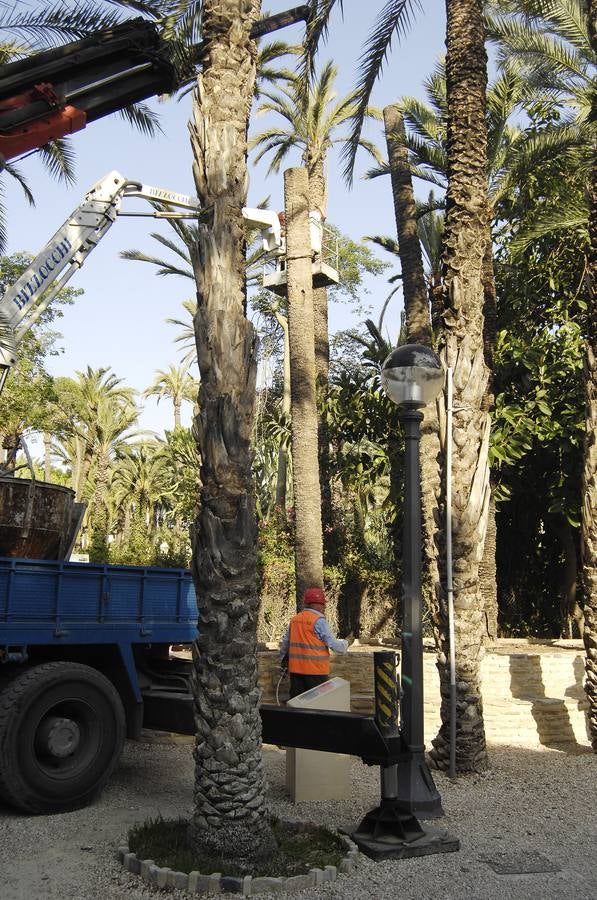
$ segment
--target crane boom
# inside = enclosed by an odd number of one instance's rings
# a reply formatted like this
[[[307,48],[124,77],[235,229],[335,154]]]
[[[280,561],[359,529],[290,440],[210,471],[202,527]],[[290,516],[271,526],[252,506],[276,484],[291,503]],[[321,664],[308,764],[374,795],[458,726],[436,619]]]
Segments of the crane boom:
[[[83,129],[91,122],[134,103],[158,94],[172,92],[178,87],[178,75],[155,25],[148,20],[137,18],[100,31],[89,37],[51,49],[0,67],[0,155],[5,161],[42,146],[52,140]],[[260,20],[253,25],[251,36],[256,38],[310,17],[310,6],[304,5]],[[205,46],[203,42],[192,48],[192,61],[200,65]]]

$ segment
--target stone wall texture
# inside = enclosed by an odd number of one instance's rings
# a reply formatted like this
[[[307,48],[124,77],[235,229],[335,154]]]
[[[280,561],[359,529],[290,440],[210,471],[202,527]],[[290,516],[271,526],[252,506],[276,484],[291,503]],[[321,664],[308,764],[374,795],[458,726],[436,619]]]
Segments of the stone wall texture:
[[[544,646],[534,652],[532,643],[526,652],[520,652],[520,642],[502,639],[484,656],[481,669],[484,716],[487,740],[493,743],[523,746],[547,746],[576,745],[590,747],[587,716],[588,702],[583,689],[584,657],[580,646]],[[346,656],[334,656],[332,660],[332,675],[344,678],[351,683],[351,708],[353,712],[374,713],[373,653],[376,648],[353,647]],[[259,652],[259,675],[263,703],[283,703],[287,699],[288,681],[286,677],[280,682],[279,657],[274,649]],[[429,651],[424,654],[425,736],[427,746],[439,729],[439,679],[434,652]]]

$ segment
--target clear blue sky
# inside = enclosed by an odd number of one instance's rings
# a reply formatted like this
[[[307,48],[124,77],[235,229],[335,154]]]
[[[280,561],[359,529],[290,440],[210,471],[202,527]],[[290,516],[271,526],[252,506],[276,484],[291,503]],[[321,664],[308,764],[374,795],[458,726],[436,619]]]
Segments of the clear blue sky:
[[[87,366],[110,367],[132,387],[142,390],[153,380],[155,371],[179,362],[179,349],[173,342],[177,329],[164,321],[181,314],[180,302],[193,294],[193,283],[179,278],[158,278],[149,265],[120,260],[119,251],[133,247],[154,254],[160,247],[150,236],[151,231],[170,232],[169,227],[152,219],[125,218],[119,219],[70,284],[86,291],[60,320],[62,354],[49,363],[52,374],[71,375]],[[187,127],[191,104],[190,95],[181,101],[151,102],[160,115],[164,134],[152,140],[134,131],[117,115],[97,121],[71,139],[76,153],[77,185],[69,189],[50,178],[34,155],[19,164],[36,197],[36,208],[30,208],[11,179],[3,178],[9,219],[9,252],[25,250],[37,253],[97,180],[114,168],[130,179],[194,195]],[[394,45],[383,74],[371,101],[380,108],[403,94],[423,95],[422,83],[444,50],[445,20],[444,0],[425,0],[425,13],[420,12],[407,37]],[[359,157],[353,190],[349,191],[341,179],[339,163],[332,158],[329,169],[330,197],[328,218],[357,241],[367,234],[395,234],[395,228],[389,179],[363,182],[359,176],[368,166],[366,155]],[[344,22],[337,17],[329,41],[319,53],[322,63],[333,57],[339,68],[338,93],[346,93],[353,85],[361,44],[383,2],[364,4],[359,0],[346,0]],[[282,205],[283,174],[266,177],[265,166],[251,167],[250,206],[269,195],[273,209]],[[160,432],[172,426],[171,405],[164,399],[159,405],[148,400],[142,418],[142,427]],[[368,284],[371,292],[366,300],[376,314],[388,293],[386,275]],[[341,307],[331,311],[332,331],[353,324]],[[303,33],[301,24],[277,34],[290,42],[300,42]],[[273,13],[297,5],[293,0],[271,0],[265,6]],[[367,134],[383,148],[381,128],[377,126]],[[126,210],[148,208],[140,201],[129,201]],[[265,127],[262,119],[253,122],[253,133]],[[397,324],[400,306],[397,300],[392,314]],[[32,8],[41,4],[29,1],[26,6]],[[186,423],[190,421],[190,408],[186,409]],[[298,164],[298,154],[289,164]]]

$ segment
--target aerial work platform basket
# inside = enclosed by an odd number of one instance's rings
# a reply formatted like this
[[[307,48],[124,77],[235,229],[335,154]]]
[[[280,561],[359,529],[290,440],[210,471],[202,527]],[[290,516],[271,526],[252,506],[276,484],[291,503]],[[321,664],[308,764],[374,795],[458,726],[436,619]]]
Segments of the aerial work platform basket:
[[[322,223],[320,215],[313,210],[310,214],[310,223],[312,258],[312,282],[313,288],[329,287],[339,284],[339,249],[338,236],[334,230]],[[281,246],[272,253],[269,258],[270,267],[266,266],[263,275],[263,286],[280,296],[287,296],[286,243],[283,230],[282,231]],[[273,262],[275,268],[270,268]],[[283,226],[283,215],[281,221]]]

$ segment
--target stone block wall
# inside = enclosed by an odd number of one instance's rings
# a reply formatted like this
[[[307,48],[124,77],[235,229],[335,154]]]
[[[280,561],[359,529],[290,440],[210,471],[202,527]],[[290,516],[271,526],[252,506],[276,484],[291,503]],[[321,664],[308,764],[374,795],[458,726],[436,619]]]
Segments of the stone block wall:
[[[590,747],[587,716],[588,702],[583,689],[584,657],[580,648],[535,652],[508,652],[508,641],[500,641],[498,650],[486,653],[482,663],[481,672],[486,737],[489,742],[522,746],[569,746]],[[373,667],[373,650],[378,648],[350,649],[348,655],[332,657],[332,675],[344,678],[351,683],[351,710],[355,712],[371,714],[374,710]],[[424,654],[424,708],[426,741],[428,745],[439,729],[440,720],[439,697],[439,676],[433,651]],[[276,688],[280,675],[278,655],[273,649],[259,653],[259,677],[263,703],[276,703]],[[284,679],[279,684],[278,697],[281,704],[287,699],[288,681]]]

